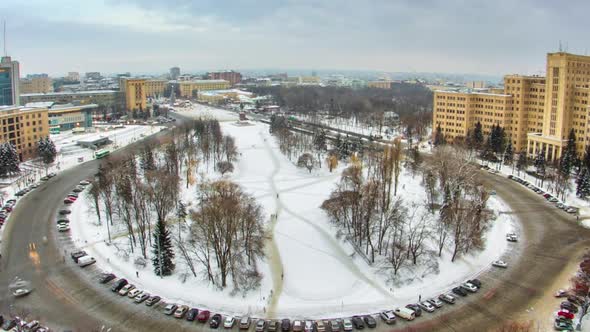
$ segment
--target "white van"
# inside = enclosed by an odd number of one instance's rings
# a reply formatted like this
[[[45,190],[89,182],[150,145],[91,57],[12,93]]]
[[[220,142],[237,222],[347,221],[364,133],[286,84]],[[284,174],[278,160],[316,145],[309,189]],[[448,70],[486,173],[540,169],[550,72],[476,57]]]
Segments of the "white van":
[[[412,310],[407,308],[403,308],[397,307],[399,308],[395,308],[394,311],[395,315],[396,315],[409,321],[414,320],[415,318],[415,312]]]
[[[85,267],[94,264],[96,261],[93,257],[89,256],[83,256],[78,259],[78,265],[81,267]]]

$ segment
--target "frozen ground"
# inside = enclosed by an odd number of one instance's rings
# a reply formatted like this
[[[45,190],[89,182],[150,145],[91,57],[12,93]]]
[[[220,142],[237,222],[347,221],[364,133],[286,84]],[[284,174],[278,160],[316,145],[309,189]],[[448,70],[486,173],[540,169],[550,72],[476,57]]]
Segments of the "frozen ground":
[[[332,174],[325,168],[311,172],[296,168],[279,150],[266,125],[239,126],[232,122],[224,122],[221,127],[224,133],[235,137],[240,155],[235,172],[228,177],[238,183],[262,205],[268,218],[268,225],[273,235],[266,248],[268,258],[258,266],[264,276],[261,287],[245,296],[233,296],[227,291],[221,292],[194,278],[183,279],[181,271],[163,280],[153,275],[151,263],[144,269],[135,268],[132,260],[118,255],[127,244],[124,232],[119,232],[115,245],[107,246],[104,241],[106,237],[106,226],[97,226],[95,214],[91,211],[84,195],[74,204],[72,216],[72,236],[75,242],[96,258],[100,267],[113,270],[117,275],[124,276],[139,287],[158,294],[169,300],[231,314],[249,314],[256,317],[329,317],[377,311],[417,301],[418,294],[425,298],[437,295],[460,282],[487,269],[492,261],[502,256],[506,246],[505,234],[515,227],[510,214],[500,214],[487,234],[488,242],[485,251],[466,256],[451,264],[448,253],[444,253],[439,274],[408,276],[403,287],[393,287],[372,267],[355,255],[351,246],[335,237],[336,232],[319,207],[338,181],[342,167]],[[419,185],[419,178],[402,173],[399,193],[407,202],[416,201],[423,203],[423,190]],[[197,116],[208,115],[230,119],[224,111],[196,105],[188,110],[178,112]],[[506,211],[507,207],[493,196],[489,204],[494,211]],[[270,215],[275,213],[279,215],[275,223],[270,221]],[[190,200],[192,193],[184,192],[183,197]]]
[[[236,113],[229,111],[217,108],[210,106],[198,104],[194,104],[187,107],[175,107],[175,111],[179,114],[185,116],[195,118],[209,118],[216,119],[221,122],[228,121],[234,121],[239,117]]]

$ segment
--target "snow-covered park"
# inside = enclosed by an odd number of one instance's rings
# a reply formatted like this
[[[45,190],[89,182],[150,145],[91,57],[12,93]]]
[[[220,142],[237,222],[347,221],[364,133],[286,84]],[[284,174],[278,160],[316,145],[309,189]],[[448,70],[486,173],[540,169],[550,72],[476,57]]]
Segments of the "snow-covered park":
[[[119,254],[128,245],[124,227],[112,230],[113,242],[108,245],[106,226],[99,226],[89,198],[82,194],[72,207],[71,235],[75,244],[95,257],[100,268],[126,278],[140,289],[162,296],[166,300],[223,313],[259,317],[326,318],[365,313],[372,313],[417,301],[419,296],[426,298],[437,296],[467,279],[474,277],[491,267],[491,262],[502,257],[507,249],[505,234],[518,228],[517,223],[507,211],[507,206],[496,196],[490,196],[487,206],[498,214],[485,234],[486,244],[484,249],[467,254],[451,263],[450,252],[444,251],[436,272],[426,272],[422,269],[406,269],[395,286],[377,266],[372,266],[357,254],[351,244],[336,236],[337,230],[320,207],[340,180],[340,173],[348,165],[342,164],[331,173],[324,167],[311,171],[297,166],[280,152],[276,139],[271,135],[267,124],[257,123],[237,124],[235,113],[195,104],[189,108],[176,110],[180,114],[191,117],[207,116],[220,119],[223,133],[234,137],[240,154],[233,173],[223,175],[238,184],[263,207],[267,228],[272,236],[265,245],[266,258],[257,266],[262,278],[260,287],[245,294],[234,294],[228,289],[222,291],[201,279],[188,276],[177,255],[177,268],[174,275],[163,279],[155,275],[150,262],[143,268],[134,265],[134,258]],[[425,194],[419,176],[412,177],[406,170],[401,172],[398,196],[415,209],[424,209]],[[182,197],[190,210],[197,207],[195,187],[182,191]],[[220,178],[211,170],[202,169],[209,178]],[[68,147],[65,141],[61,149]],[[277,214],[276,220],[270,217]]]

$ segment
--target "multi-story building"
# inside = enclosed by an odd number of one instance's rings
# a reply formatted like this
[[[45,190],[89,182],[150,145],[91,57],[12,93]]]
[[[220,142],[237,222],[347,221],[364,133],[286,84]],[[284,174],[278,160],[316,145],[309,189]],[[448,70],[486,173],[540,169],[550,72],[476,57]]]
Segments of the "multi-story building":
[[[152,97],[163,96],[164,93],[168,84],[168,80],[146,80],[145,84],[146,96],[147,97]]]
[[[119,85],[120,87],[120,91],[124,94],[125,98],[125,105],[127,110],[130,111],[134,110],[141,111],[145,111],[147,108],[146,83],[146,79],[130,78],[121,77]]]
[[[80,80],[80,76],[79,72],[68,72],[67,76],[65,78],[66,81],[69,82],[79,82]]]
[[[192,81],[182,81],[178,82],[180,92],[180,96],[186,98],[196,97],[199,91],[218,90],[222,90],[230,88],[230,83],[225,80],[194,80]]]
[[[75,106],[66,104],[66,105],[53,104],[48,109],[48,114],[49,128],[50,132],[55,133],[59,132],[62,130],[67,130],[79,127],[84,128],[92,127],[93,113],[97,111],[98,105],[94,104],[83,105]]]
[[[371,88],[387,89],[391,89],[392,85],[392,81],[384,80],[380,80],[376,81],[369,81],[367,84],[368,87]]]
[[[433,123],[435,127],[440,126],[449,142],[466,136],[477,122],[481,122],[485,135],[489,133],[491,127],[496,124],[504,127],[507,137],[517,151],[525,151],[531,158],[542,152],[548,160],[555,160],[561,156],[562,149],[566,146],[569,133],[573,129],[577,139],[576,152],[581,156],[590,141],[590,57],[560,52],[547,54],[546,77],[535,76],[507,75],[504,79],[504,89],[502,93],[496,90],[459,92],[435,91],[434,102]]]
[[[20,105],[19,94],[20,96],[20,87],[19,80],[20,76],[19,65],[18,61],[14,61],[8,56],[3,56],[0,61],[0,105]]]
[[[111,108],[124,108],[124,99],[119,91],[111,90],[97,90],[95,91],[58,92],[46,93],[21,94],[20,98],[21,104],[25,105],[29,103],[42,102],[52,102],[60,104],[66,104],[68,103],[85,105],[88,104],[94,104]]]
[[[468,88],[473,89],[477,89],[486,88],[486,82],[484,81],[470,81],[465,84],[465,86]]]
[[[170,79],[173,80],[177,80],[181,74],[180,69],[179,67],[174,67],[170,68]]]
[[[53,91],[53,83],[50,77],[46,74],[41,74],[37,75],[28,75],[26,79],[20,79],[20,94],[39,93],[48,93]]]
[[[21,160],[22,161],[32,158],[36,155],[36,145],[40,138],[49,136],[48,116],[48,112],[47,108],[35,108],[15,106],[0,106],[0,142],[10,142],[15,146]]]
[[[208,73],[208,75],[209,79],[214,80],[224,80],[228,81],[231,86],[233,86],[241,82],[242,81],[242,77],[241,73],[232,70],[230,71],[224,71],[212,72]]]
[[[85,74],[85,78],[88,82],[88,80],[98,81],[102,79],[100,72],[86,72]]]

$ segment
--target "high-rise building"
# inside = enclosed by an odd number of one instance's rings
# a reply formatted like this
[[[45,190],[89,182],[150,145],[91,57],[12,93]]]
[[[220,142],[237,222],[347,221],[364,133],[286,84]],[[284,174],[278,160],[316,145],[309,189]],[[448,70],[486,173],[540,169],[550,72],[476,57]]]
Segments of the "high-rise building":
[[[178,67],[174,67],[170,68],[170,79],[173,80],[177,80],[180,75],[180,68]]]
[[[225,80],[229,82],[231,86],[233,86],[238,83],[242,82],[242,77],[241,73],[232,70],[230,71],[224,71],[212,72],[208,73],[208,75],[209,79],[216,80]]]
[[[19,94],[20,96],[20,86],[19,82],[20,74],[18,61],[13,61],[10,56],[3,56],[0,61],[0,105],[20,105]]]
[[[560,157],[563,149],[567,144],[569,134],[572,129],[577,137],[576,151],[581,157],[590,140],[590,63],[590,57],[560,52],[547,54],[546,77],[534,76],[510,75],[504,76],[504,89],[502,93],[496,90],[473,90],[462,92],[436,90],[434,96],[433,127],[439,127],[449,142],[465,138],[478,121],[482,124],[484,134],[489,134],[493,126],[497,124],[504,128],[507,140],[511,142],[516,151],[525,151],[530,158],[542,152],[547,160],[554,160]]]
[[[53,83],[50,77],[46,74],[39,74],[35,75],[27,75],[27,78],[20,80],[20,94],[39,93],[48,93],[53,91]]]

